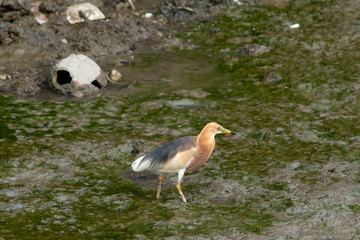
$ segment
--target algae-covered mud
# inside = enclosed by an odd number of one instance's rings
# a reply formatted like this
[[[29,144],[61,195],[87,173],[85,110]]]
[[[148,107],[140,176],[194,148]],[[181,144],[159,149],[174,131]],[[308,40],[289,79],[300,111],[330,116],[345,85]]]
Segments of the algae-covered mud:
[[[4,239],[358,239],[360,234],[360,132],[358,115],[360,107],[359,32],[359,19],[360,3],[356,1],[274,1],[279,4],[252,4],[248,2],[238,5],[230,5],[212,19],[196,23],[190,23],[175,36],[182,42],[181,48],[166,51],[147,51],[136,55],[134,61],[119,69],[132,84],[123,89],[113,86],[105,89],[101,96],[80,100],[66,99],[47,93],[51,100],[44,100],[44,96],[25,98],[2,93],[0,97],[0,237]],[[198,171],[185,174],[181,187],[189,202],[182,203],[175,186],[177,177],[170,175],[165,178],[160,200],[156,200],[157,177],[146,172],[142,178],[135,177],[130,169],[131,162],[163,143],[182,136],[198,134],[202,127],[211,120],[241,134],[233,136],[217,136],[215,150],[208,162]]]

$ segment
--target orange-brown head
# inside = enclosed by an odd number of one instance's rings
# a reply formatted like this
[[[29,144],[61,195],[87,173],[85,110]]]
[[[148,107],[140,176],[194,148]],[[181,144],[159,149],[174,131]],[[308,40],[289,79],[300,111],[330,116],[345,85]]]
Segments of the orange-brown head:
[[[227,129],[226,129],[217,123],[215,122],[210,122],[203,128],[199,135],[199,136],[204,135],[209,136],[207,137],[212,137],[219,133],[233,134],[237,134],[236,133],[231,131]]]

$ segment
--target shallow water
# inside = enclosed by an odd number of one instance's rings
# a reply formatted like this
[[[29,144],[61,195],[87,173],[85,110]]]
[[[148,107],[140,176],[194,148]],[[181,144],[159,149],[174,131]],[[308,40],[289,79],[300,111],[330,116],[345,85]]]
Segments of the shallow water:
[[[106,239],[161,238],[236,238],[253,239],[285,237],[289,238],[331,236],[341,239],[350,239],[360,232],[356,218],[359,213],[360,196],[359,153],[360,130],[358,126],[359,98],[359,71],[356,61],[360,56],[357,52],[358,26],[352,19],[352,10],[333,1],[326,4],[312,1],[308,3],[292,3],[285,9],[251,6],[236,7],[214,22],[200,24],[179,35],[190,47],[169,52],[149,52],[138,55],[133,63],[123,67],[124,81],[135,82],[127,88],[111,86],[100,96],[79,100],[71,99],[66,101],[57,95],[53,100],[45,100],[48,92],[37,98],[23,99],[2,94],[0,98],[0,211],[0,238],[102,238]],[[156,199],[156,176],[146,174],[144,178],[134,179],[129,167],[133,160],[163,143],[184,135],[197,135],[206,122],[215,121],[240,134],[235,136],[218,135],[216,149],[208,163],[199,170],[185,175],[182,186],[189,203],[182,203],[175,188],[176,177],[168,176],[165,180],[161,200]],[[271,47],[271,52],[258,56],[240,56],[237,50],[246,43],[255,43]],[[273,82],[264,81],[266,72],[275,72],[281,75],[281,80]],[[300,22],[300,29],[287,29],[287,23]],[[337,20],[346,13],[348,26],[342,26]],[[339,222],[332,220],[340,215]]]

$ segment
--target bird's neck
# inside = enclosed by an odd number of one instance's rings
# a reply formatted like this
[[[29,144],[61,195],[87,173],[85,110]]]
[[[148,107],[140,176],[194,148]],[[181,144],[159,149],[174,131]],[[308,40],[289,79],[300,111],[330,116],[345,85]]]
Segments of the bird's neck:
[[[215,135],[210,133],[202,132],[198,135],[198,139],[197,140],[199,145],[205,146],[209,146],[213,148],[215,144]]]

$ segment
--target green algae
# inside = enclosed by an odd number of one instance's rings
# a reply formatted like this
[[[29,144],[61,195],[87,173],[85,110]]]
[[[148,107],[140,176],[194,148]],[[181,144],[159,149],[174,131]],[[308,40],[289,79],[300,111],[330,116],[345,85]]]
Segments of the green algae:
[[[352,205],[348,205],[349,208],[353,213],[358,214],[360,213],[360,206],[358,205],[354,205],[356,204]]]

